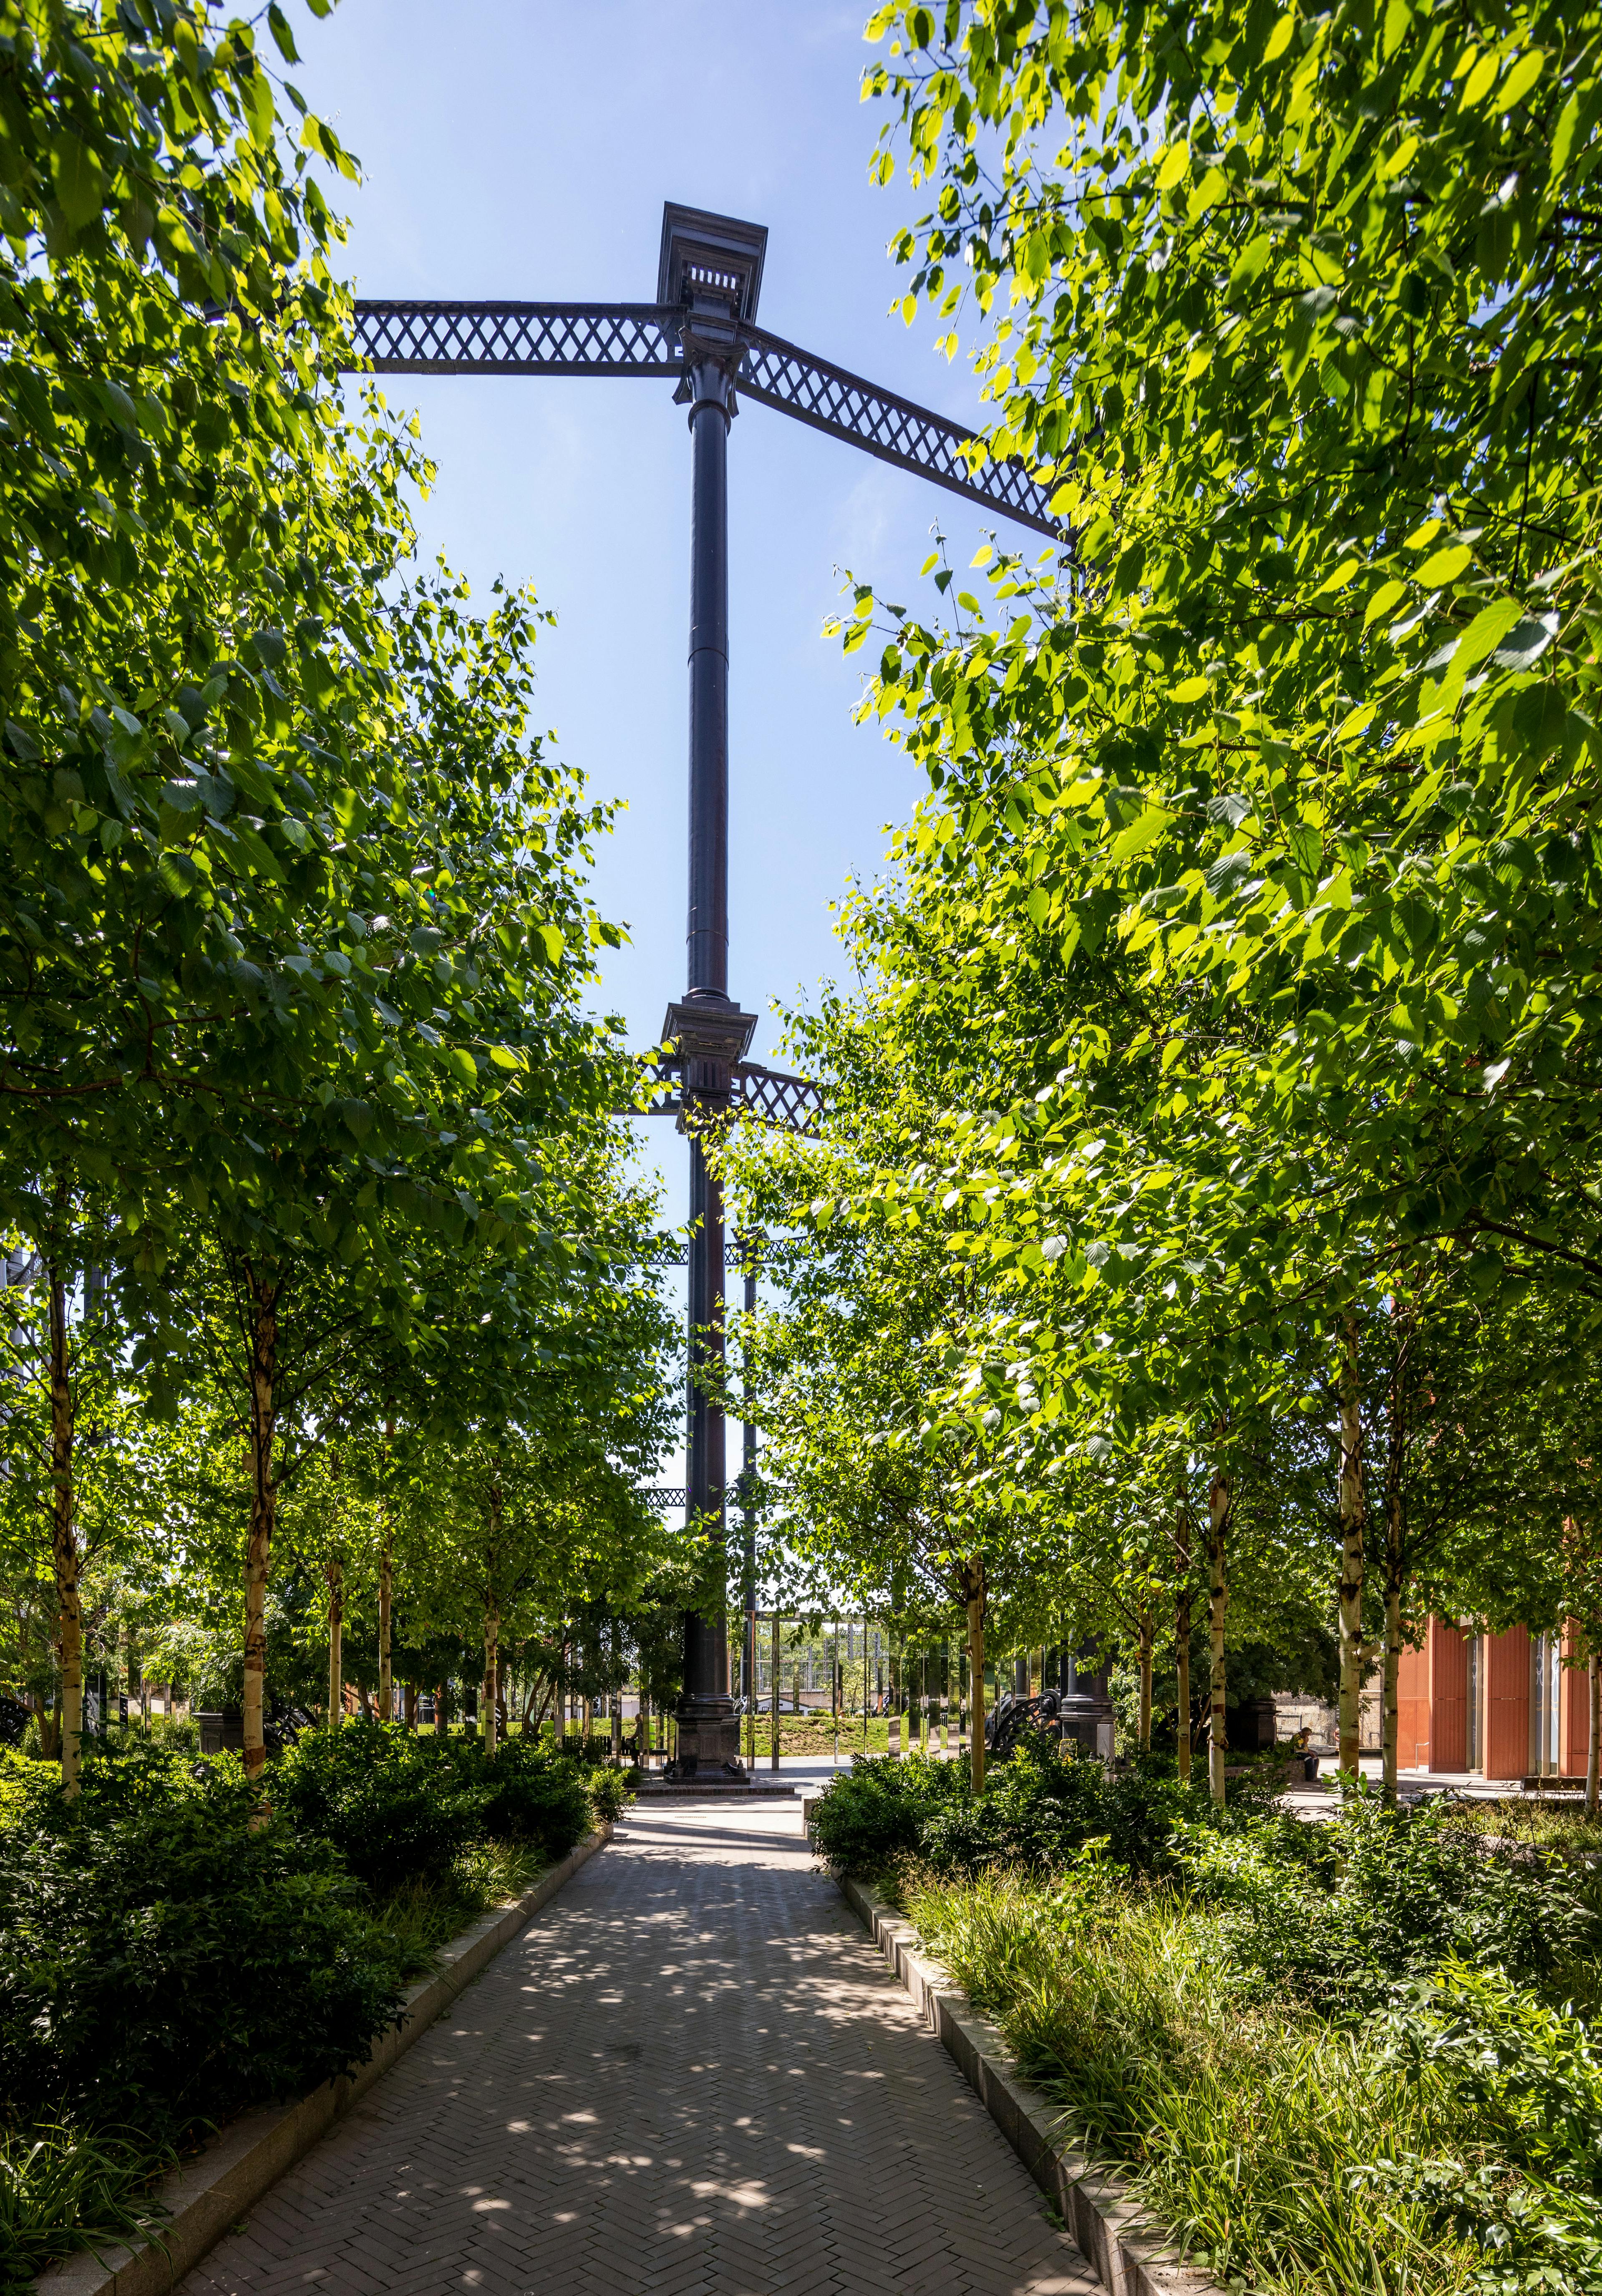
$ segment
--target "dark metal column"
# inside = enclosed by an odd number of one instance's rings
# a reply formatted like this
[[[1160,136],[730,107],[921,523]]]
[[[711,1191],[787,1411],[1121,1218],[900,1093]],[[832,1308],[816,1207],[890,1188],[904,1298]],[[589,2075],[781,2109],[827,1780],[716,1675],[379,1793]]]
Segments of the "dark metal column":
[[[708,1554],[702,1611],[686,1615],[683,1693],[678,1712],[680,1763],[716,1750],[705,1741],[732,1714],[723,1603],[723,1529],[726,1469],[724,1414],[716,1395],[723,1367],[724,1229],[720,1193],[698,1138],[692,1136],[688,1307],[690,1345],[687,1499],[690,1515],[706,1527]],[[737,1754],[737,1727],[733,1751],[716,1752],[713,1768]],[[700,1726],[694,1745],[686,1742],[690,1725]]]
[[[734,219],[671,206],[665,210],[658,305],[681,310],[682,375],[676,398],[687,406],[693,458],[689,708],[689,801],[686,993],[670,1010],[662,1029],[680,1068],[682,1121],[690,1136],[691,1226],[688,1245],[687,1504],[706,1540],[700,1604],[686,1617],[683,1693],[678,1711],[678,1763],[683,1774],[743,1775],[729,1675],[727,1612],[724,1229],[720,1191],[709,1168],[702,1141],[730,1109],[734,1070],[747,1051],[756,1018],[732,1004],[727,994],[728,607],[727,447],[743,348],[739,329],[754,318],[767,234]]]
[[[743,1538],[743,1576],[745,1678],[748,1767],[754,1768],[756,1691],[756,1492],[757,1431],[754,1418],[754,1395],[750,1362],[750,1332],[757,1302],[756,1240],[748,1234],[744,1240],[745,1369],[741,1486]]]
[[[733,408],[727,357],[695,343],[694,315],[686,334],[687,392],[694,456],[690,645],[688,903],[686,995],[664,1024],[683,1060],[683,1100],[690,1132],[691,1185],[688,1288],[687,1502],[706,1535],[705,1573],[700,1607],[686,1616],[683,1693],[678,1716],[680,1772],[719,1775],[740,1767],[739,1727],[729,1690],[726,1577],[726,1432],[721,1395],[725,1362],[724,1224],[721,1193],[695,1127],[718,1120],[729,1107],[733,1066],[743,1054],[754,1023],[727,996],[727,440]]]
[[[729,378],[715,360],[700,361],[692,372],[693,472],[689,726],[688,905],[686,996],[727,997],[727,446],[730,418]]]

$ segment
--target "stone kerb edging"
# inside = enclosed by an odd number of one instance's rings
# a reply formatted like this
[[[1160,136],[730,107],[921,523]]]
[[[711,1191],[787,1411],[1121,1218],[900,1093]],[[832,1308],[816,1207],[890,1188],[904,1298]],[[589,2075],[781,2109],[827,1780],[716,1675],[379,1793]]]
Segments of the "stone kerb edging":
[[[136,2248],[107,2247],[100,2256],[84,2251],[50,2266],[36,2283],[39,2296],[167,2296],[167,2292],[371,2087],[405,2053],[589,1857],[613,1837],[611,1822],[604,1822],[520,1898],[486,1915],[440,1950],[439,1970],[407,1989],[403,2022],[376,2042],[371,2058],[353,2074],[325,2084],[292,2105],[260,2107],[226,2126],[195,2161],[164,2178],[157,2196],[169,2213],[155,2240]]]
[[[1060,2118],[1045,2096],[1024,2081],[996,2028],[975,2009],[942,1965],[920,1950],[916,1930],[876,1893],[848,1879],[839,1886],[931,2029],[945,2046],[1037,2185],[1048,2197],[1110,2296],[1224,2296],[1204,2271],[1184,2264],[1176,2242],[1131,2200],[1122,2178],[1093,2164],[1082,2147],[1060,2136]]]

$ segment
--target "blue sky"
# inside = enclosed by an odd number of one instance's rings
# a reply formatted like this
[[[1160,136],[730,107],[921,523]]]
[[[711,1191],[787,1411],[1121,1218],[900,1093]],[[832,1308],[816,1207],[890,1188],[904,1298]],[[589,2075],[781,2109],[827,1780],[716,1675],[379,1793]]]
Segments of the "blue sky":
[[[292,77],[363,161],[364,184],[346,191],[357,292],[376,297],[652,300],[664,199],[733,213],[770,227],[760,317],[776,333],[966,422],[979,408],[973,377],[932,351],[933,326],[885,316],[902,278],[884,253],[891,233],[920,207],[900,176],[885,190],[867,180],[880,109],[859,102],[866,0],[343,0],[323,23],[293,11],[303,62]],[[604,913],[628,924],[630,945],[609,962],[603,999],[645,1046],[684,979],[689,439],[669,384],[633,379],[394,378],[390,402],[416,406],[440,481],[420,514],[425,554],[444,553],[484,602],[494,577],[533,583],[559,621],[540,641],[540,715],[597,792],[628,805],[598,857],[595,889]],[[828,908],[852,873],[876,871],[889,823],[907,817],[918,792],[915,773],[876,729],[851,723],[863,663],[819,635],[849,566],[909,601],[938,517],[963,565],[982,537],[987,514],[766,407],[747,406],[731,434],[731,991],[763,1014],[754,1055],[776,1054],[772,999],[791,1001],[840,969]],[[665,1221],[684,1218],[684,1150],[667,1119],[653,1122],[645,1151],[666,1180]]]

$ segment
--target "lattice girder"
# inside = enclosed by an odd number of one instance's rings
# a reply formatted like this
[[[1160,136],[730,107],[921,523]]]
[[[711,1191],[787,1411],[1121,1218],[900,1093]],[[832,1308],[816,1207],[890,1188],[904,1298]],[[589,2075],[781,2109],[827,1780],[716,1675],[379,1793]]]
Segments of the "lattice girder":
[[[613,375],[683,379],[683,311],[670,307],[622,304],[363,301],[355,306],[355,338],[360,359],[375,373]],[[1063,539],[1062,522],[1051,514],[1048,493],[1020,462],[986,463],[973,470],[964,451],[973,435],[950,419],[908,401],[752,325],[737,329],[736,391],[1047,536]]]

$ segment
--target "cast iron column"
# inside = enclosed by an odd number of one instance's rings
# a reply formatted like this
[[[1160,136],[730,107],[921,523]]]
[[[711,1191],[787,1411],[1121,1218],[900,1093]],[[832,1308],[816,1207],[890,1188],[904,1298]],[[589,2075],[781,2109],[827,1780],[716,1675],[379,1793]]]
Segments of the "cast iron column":
[[[727,445],[730,419],[728,376],[716,361],[704,357],[691,371],[693,396],[689,416],[693,449],[689,755],[687,997],[727,1001]]]
[[[750,1334],[756,1307],[757,1283],[754,1239],[748,1234],[745,1240],[744,1281],[745,1359],[742,1467],[745,1677],[748,1767],[755,1767],[756,1657],[756,1532],[755,1485],[757,1432],[754,1419],[754,1396],[750,1363]]]
[[[689,743],[689,808],[686,1013],[690,1026],[680,1033],[686,1113],[710,1116],[728,1104],[729,1069],[726,1062],[693,1054],[698,1037],[711,1055],[733,1011],[727,995],[727,439],[731,417],[729,377],[719,359],[702,356],[688,367],[693,462]],[[678,1738],[681,1769],[715,1774],[739,1759],[738,1728],[729,1692],[725,1607],[725,1421],[719,1398],[724,1359],[724,1222],[720,1190],[692,1128],[688,1262],[689,1383],[687,1419],[687,1497],[691,1516],[705,1527],[708,1582],[702,1612],[686,1612]]]

